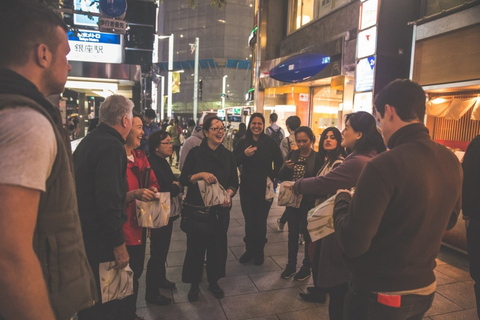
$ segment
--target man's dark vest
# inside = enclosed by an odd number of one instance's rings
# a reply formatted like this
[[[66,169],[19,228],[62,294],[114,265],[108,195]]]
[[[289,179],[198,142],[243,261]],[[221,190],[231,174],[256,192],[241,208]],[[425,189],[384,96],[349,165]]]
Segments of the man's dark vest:
[[[51,304],[57,320],[69,319],[78,311],[93,306],[97,298],[97,291],[95,281],[86,256],[78,211],[73,174],[73,166],[69,143],[64,129],[54,122],[53,118],[59,119],[58,115],[53,116],[35,101],[19,95],[7,94],[0,94],[0,110],[13,107],[24,106],[32,108],[47,118],[52,125],[56,137],[57,153],[50,175],[46,182],[46,192],[41,193],[37,219],[33,242],[33,247],[41,265]]]

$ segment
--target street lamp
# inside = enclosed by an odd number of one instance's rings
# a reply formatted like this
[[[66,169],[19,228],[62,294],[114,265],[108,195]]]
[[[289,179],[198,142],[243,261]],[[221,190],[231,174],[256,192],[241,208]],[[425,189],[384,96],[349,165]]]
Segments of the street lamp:
[[[225,75],[223,76],[222,93],[222,109],[225,109],[225,97],[226,83],[226,79],[228,76],[229,75]]]
[[[167,84],[168,88],[167,95],[167,115],[170,119],[172,116],[172,77],[173,63],[174,41],[174,34],[169,34],[171,35],[159,35],[158,38],[161,39],[169,38],[169,43],[168,64],[168,77]]]

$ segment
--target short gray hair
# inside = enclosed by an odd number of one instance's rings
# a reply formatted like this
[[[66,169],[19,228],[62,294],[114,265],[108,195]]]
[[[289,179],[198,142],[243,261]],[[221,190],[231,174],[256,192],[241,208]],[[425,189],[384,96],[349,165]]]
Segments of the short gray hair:
[[[110,125],[115,125],[119,123],[123,117],[123,116],[127,116],[131,117],[134,104],[131,100],[123,96],[114,94],[106,98],[102,104],[99,109],[99,122],[104,123]]]

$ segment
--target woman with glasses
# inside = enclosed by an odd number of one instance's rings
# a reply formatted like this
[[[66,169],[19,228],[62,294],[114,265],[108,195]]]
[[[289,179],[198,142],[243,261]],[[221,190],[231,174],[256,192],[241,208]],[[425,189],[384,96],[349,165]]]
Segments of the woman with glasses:
[[[267,231],[267,219],[273,199],[266,199],[267,177],[273,182],[283,162],[282,154],[278,145],[274,140],[264,133],[265,123],[264,116],[260,113],[254,113],[251,116],[245,137],[240,140],[233,151],[238,165],[242,166],[240,196],[242,210],[245,220],[245,235],[244,239],[246,246],[246,251],[239,259],[239,263],[247,263],[253,259],[255,265],[262,265],[264,262],[264,248],[267,241],[266,235]]]
[[[199,285],[202,280],[204,260],[206,250],[206,265],[207,277],[209,284],[208,288],[213,294],[215,298],[220,299],[224,297],[224,293],[217,280],[225,276],[227,253],[227,233],[230,219],[231,199],[235,194],[238,188],[238,179],[236,163],[232,153],[224,147],[222,143],[225,133],[225,129],[221,120],[217,117],[211,117],[203,122],[203,131],[205,136],[200,145],[190,150],[185,161],[180,177],[181,184],[187,186],[188,190],[182,212],[182,224],[186,221],[183,229],[187,235],[187,247],[182,274],[182,281],[191,284],[187,299],[191,302],[199,300]],[[214,206],[205,206],[197,183],[201,180],[208,184],[214,184],[218,183],[225,189],[228,194],[227,198],[223,204]]]
[[[342,146],[351,152],[342,163],[325,175],[300,179],[295,182],[293,189],[296,194],[311,195],[319,197],[325,197],[335,194],[338,189],[350,189],[355,186],[363,169],[372,158],[379,153],[385,151],[385,147],[382,136],[377,129],[376,121],[372,115],[366,112],[356,112],[345,116],[345,127],[342,133],[343,137]],[[317,286],[324,288],[330,296],[329,309],[330,320],[343,320],[344,299],[348,289],[348,282],[350,278],[350,274],[346,267],[342,258],[342,250],[334,233],[322,239],[320,256],[318,262],[318,277],[316,281]],[[299,293],[303,298],[309,301],[312,296]]]
[[[171,289],[175,288],[175,284],[166,278],[166,261],[172,235],[173,223],[178,217],[171,217],[167,225],[163,227],[150,230],[150,257],[148,261],[146,273],[146,291],[145,300],[150,303],[162,306],[170,303],[171,299],[159,293],[159,289]],[[176,197],[181,191],[181,186],[173,172],[167,160],[173,153],[173,148],[170,134],[165,131],[162,130],[151,133],[148,140],[148,144],[150,153],[148,157],[153,172],[157,178],[160,187],[159,192],[169,192],[171,198]]]
[[[304,196],[298,208],[292,207],[286,207],[285,215],[288,223],[288,262],[280,278],[287,279],[295,275],[294,279],[298,281],[302,281],[309,277],[311,272],[311,262],[306,251],[301,269],[296,274],[297,257],[299,245],[299,235],[303,234],[305,241],[305,247],[307,247],[311,241],[307,229],[307,213],[314,205],[316,198]],[[320,169],[323,161],[319,155],[311,148],[315,141],[315,137],[312,131],[309,127],[303,126],[295,130],[294,135],[298,149],[291,151],[286,155],[284,164],[280,170],[278,177],[280,181],[295,181],[302,178],[314,177]]]

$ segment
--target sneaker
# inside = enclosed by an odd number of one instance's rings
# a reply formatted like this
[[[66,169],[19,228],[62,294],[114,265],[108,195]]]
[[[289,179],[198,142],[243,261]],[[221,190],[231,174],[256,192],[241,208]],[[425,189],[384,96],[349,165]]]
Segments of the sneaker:
[[[294,279],[298,281],[303,281],[309,277],[310,277],[311,273],[309,268],[305,268],[302,266],[299,271],[295,274]]]
[[[296,268],[289,265],[288,264],[283,272],[282,271],[281,278],[286,279],[290,278],[295,274],[296,270]]]
[[[254,258],[254,264],[258,266],[262,265],[264,262],[264,255],[262,252],[261,254],[257,254]]]
[[[199,300],[199,290],[198,286],[191,286],[191,287],[188,293],[188,298],[189,302],[194,302]]]
[[[277,231],[280,232],[284,231],[284,229],[285,223],[282,222],[280,217],[279,219],[278,217],[277,222]]]
[[[304,238],[303,234],[300,234],[299,237],[299,243],[298,241],[299,245],[303,245],[304,243]]]
[[[254,257],[251,253],[247,252],[246,252],[239,258],[239,262],[243,264],[246,263],[247,263],[253,259]]]

